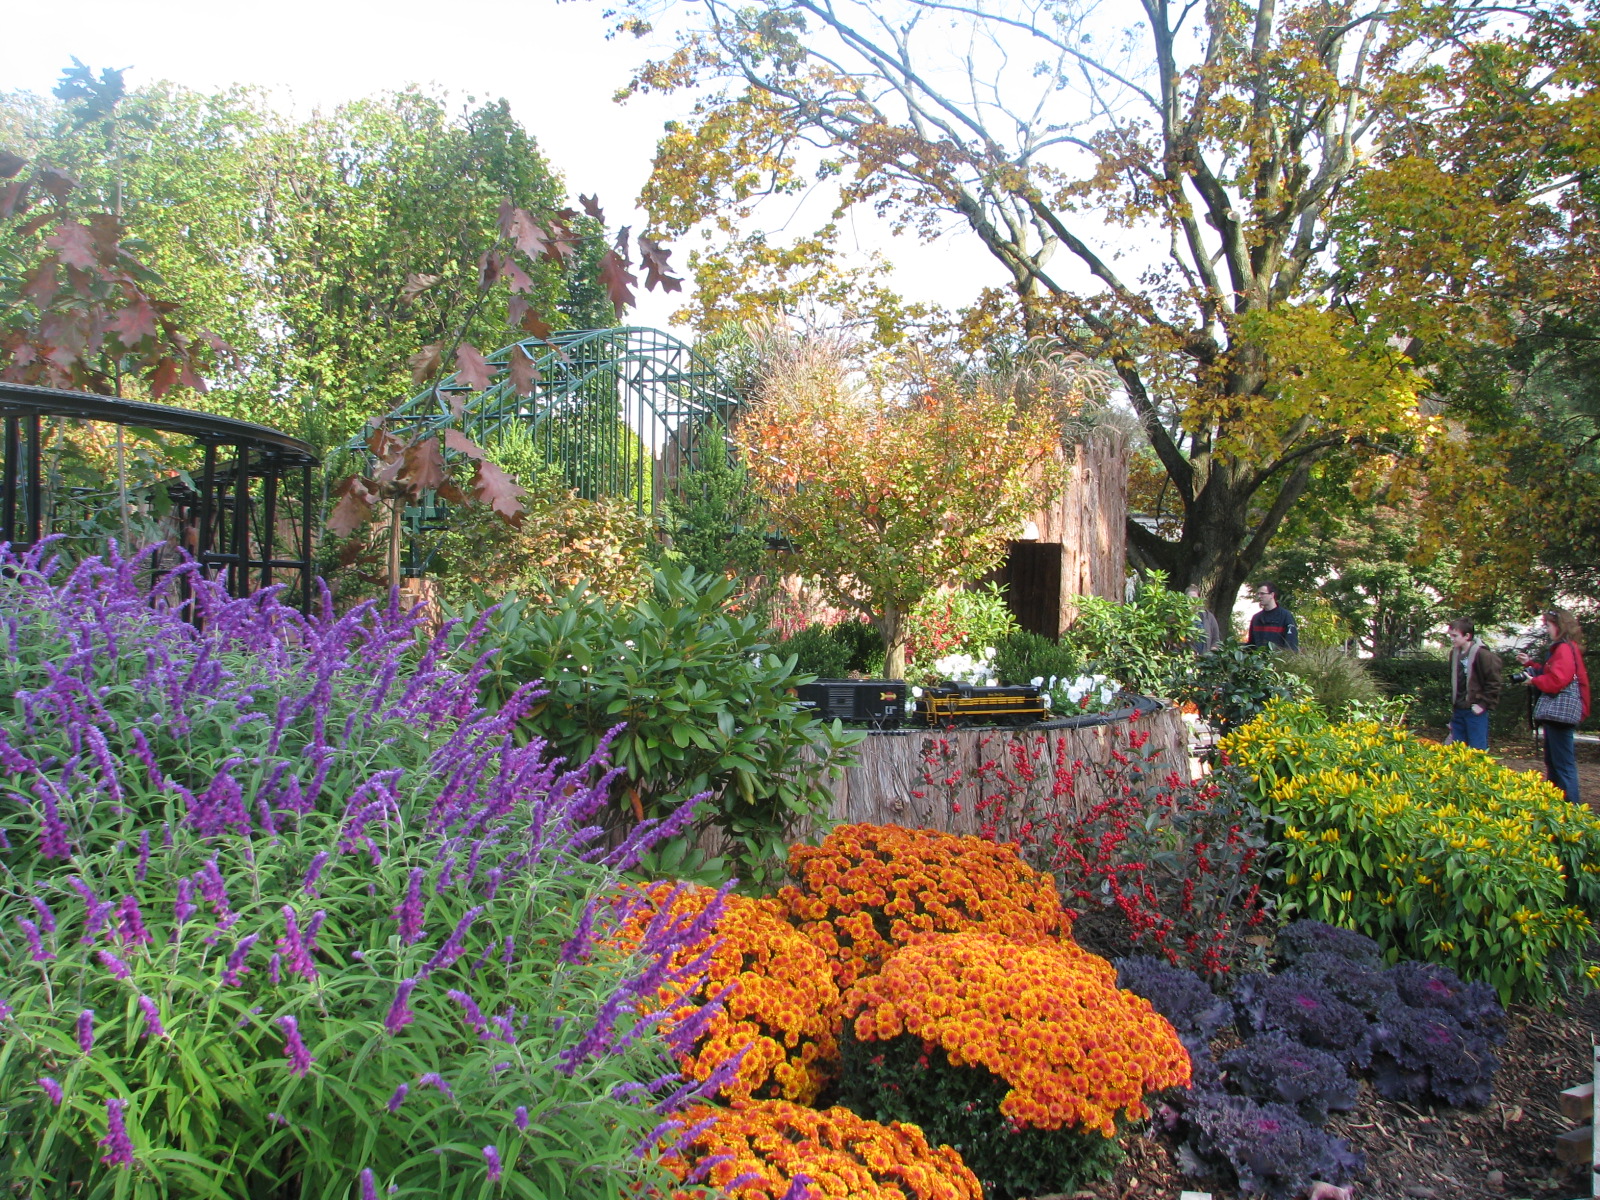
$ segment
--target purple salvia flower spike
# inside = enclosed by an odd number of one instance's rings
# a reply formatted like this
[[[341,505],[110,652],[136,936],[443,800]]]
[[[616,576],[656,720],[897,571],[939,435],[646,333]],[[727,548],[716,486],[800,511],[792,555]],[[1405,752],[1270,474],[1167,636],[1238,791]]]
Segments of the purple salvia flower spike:
[[[108,1133],[97,1143],[108,1151],[99,1161],[111,1166],[130,1167],[134,1164],[133,1146],[126,1129],[124,1114],[129,1102],[124,1099],[112,1099],[107,1101]]]
[[[387,1102],[387,1107],[390,1114],[396,1113],[401,1106],[409,1092],[410,1084],[402,1082],[395,1090]]]
[[[102,949],[97,952],[97,956],[104,967],[119,981],[126,980],[131,977],[131,971],[127,963],[110,951]]]
[[[39,928],[33,921],[23,918],[18,918],[18,924],[22,929],[29,944],[30,956],[33,962],[46,962],[51,960],[56,956],[43,946]]]
[[[63,1091],[59,1082],[51,1076],[40,1076],[37,1081],[38,1085],[45,1093],[55,1107],[59,1107],[63,1099]]]
[[[135,875],[136,881],[143,882],[147,875],[151,851],[151,843],[150,832],[147,827],[140,833],[140,848]]]
[[[289,1071],[298,1078],[307,1074],[315,1060],[309,1052],[302,1039],[296,1018],[286,1015],[278,1018],[276,1022],[284,1031],[285,1051]]]
[[[399,984],[393,1001],[384,1021],[386,1031],[392,1036],[397,1036],[403,1028],[414,1020],[414,1014],[409,1005],[409,997],[419,981],[410,977]]]
[[[226,962],[222,976],[222,984],[227,987],[239,987],[243,977],[250,972],[246,962],[250,950],[261,935],[252,933],[240,940]]]
[[[149,943],[152,939],[144,925],[141,912],[135,896],[129,894],[124,896],[118,906],[119,928],[119,935],[126,944],[133,945]]]
[[[174,918],[176,926],[180,929],[193,915],[198,910],[192,901],[193,883],[189,878],[185,877],[178,880],[176,888],[176,898],[174,904]]]
[[[92,1052],[94,1043],[94,1009],[83,1009],[77,1020],[76,1027],[77,1040],[81,1051],[86,1055]]]
[[[437,1073],[426,1073],[419,1080],[419,1086],[433,1086],[448,1098],[453,1100],[453,1092],[449,1084]]]
[[[526,1131],[530,1123],[529,1115],[526,1106],[518,1106],[515,1111],[514,1121],[516,1126],[519,1131]]]
[[[487,1167],[487,1177],[489,1182],[496,1183],[501,1181],[503,1174],[503,1165],[497,1147],[493,1145],[486,1145],[482,1151]]]
[[[140,995],[138,1003],[145,1020],[145,1036],[159,1038],[165,1036],[165,1030],[160,1018],[159,1009],[155,1001],[148,996]]]
[[[464,950],[464,938],[477,918],[484,911],[484,906],[480,905],[469,909],[446,940],[429,960],[420,974],[424,977],[436,970],[447,968],[460,958]]]
[[[393,914],[399,926],[399,934],[402,944],[410,945],[421,939],[424,927],[425,913],[422,892],[423,867],[411,869],[406,895]]]
[[[370,1168],[363,1168],[360,1174],[361,1200],[379,1200],[373,1172]]]
[[[321,851],[314,857],[305,874],[302,885],[302,890],[309,896],[316,897],[320,895],[316,885],[319,877],[330,856],[329,851]]]
[[[45,933],[54,933],[56,929],[56,920],[52,911],[44,899],[37,895],[31,895],[29,899],[39,918],[39,928]]]

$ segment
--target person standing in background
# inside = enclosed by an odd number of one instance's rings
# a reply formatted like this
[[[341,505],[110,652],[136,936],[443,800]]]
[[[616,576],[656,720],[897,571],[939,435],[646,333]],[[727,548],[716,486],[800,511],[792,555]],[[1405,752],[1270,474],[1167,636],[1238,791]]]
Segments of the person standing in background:
[[[1197,654],[1204,654],[1215,650],[1221,643],[1223,639],[1217,618],[1202,601],[1195,616],[1195,627],[1193,640]],[[1201,596],[1200,585],[1189,585],[1185,594],[1191,598],[1199,600]]]
[[[1581,802],[1576,764],[1574,736],[1577,726],[1590,713],[1590,688],[1583,656],[1581,633],[1575,616],[1567,609],[1553,608],[1543,614],[1542,623],[1552,645],[1541,664],[1528,655],[1520,659],[1527,672],[1527,685],[1539,692],[1532,719],[1544,732],[1544,757],[1548,781],[1562,788],[1567,800],[1575,804]]]
[[[1475,637],[1475,624],[1467,618],[1458,618],[1447,626],[1451,648],[1449,660],[1451,683],[1452,716],[1447,742],[1463,742],[1475,749],[1488,750],[1489,713],[1498,705],[1502,684],[1502,667],[1500,658]]]
[[[1269,582],[1257,584],[1254,595],[1262,609],[1251,618],[1246,644],[1253,646],[1265,646],[1298,651],[1298,628],[1293,614],[1279,604],[1277,585]]]

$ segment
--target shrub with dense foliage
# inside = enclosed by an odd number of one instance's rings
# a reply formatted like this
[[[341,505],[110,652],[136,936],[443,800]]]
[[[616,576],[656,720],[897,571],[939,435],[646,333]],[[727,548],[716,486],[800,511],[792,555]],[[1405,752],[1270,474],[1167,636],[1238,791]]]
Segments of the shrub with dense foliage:
[[[150,590],[147,562],[89,561],[59,580],[33,556],[0,563],[0,610],[9,649],[0,666],[0,765],[7,802],[0,814],[0,943],[12,968],[0,989],[0,1119],[8,1131],[0,1173],[57,1195],[237,1198],[370,1194],[389,1187],[456,1197],[497,1185],[516,1192],[620,1197],[656,1178],[641,1150],[666,1109],[694,1099],[702,1084],[679,1089],[664,1046],[640,1020],[642,1002],[683,979],[674,958],[703,928],[657,921],[628,961],[586,961],[578,912],[668,826],[645,825],[609,849],[596,822],[608,799],[602,761],[578,761],[570,771],[515,735],[533,693],[521,691],[491,715],[475,708],[479,669],[454,671],[446,637],[420,638],[420,618],[370,606],[306,619],[268,592],[237,601],[192,573],[193,622],[171,606],[171,581]]]
[[[697,1107],[676,1120],[689,1132],[683,1151],[665,1161],[684,1184],[674,1194],[674,1200],[705,1200],[725,1196],[741,1200],[968,1200],[984,1198],[977,1179],[949,1145],[932,1145],[916,1125],[866,1120],[846,1108],[835,1107],[820,1111],[779,1100],[742,1101],[729,1108]]]
[[[1007,637],[1020,631],[1003,595],[994,584],[982,587],[935,592],[923,597],[912,609],[907,618],[908,636],[906,678],[916,684],[937,682],[939,677],[933,663],[952,654],[961,653],[976,657],[1001,645]]]
[[[707,888],[657,883],[644,890],[632,890],[614,899],[618,924],[610,939],[626,950],[636,949],[640,939],[665,913],[672,922],[690,922],[718,903],[723,912],[701,938],[682,947],[673,965],[685,973],[685,982],[658,997],[670,1013],[664,1027],[680,1043],[679,1066],[687,1078],[708,1080],[730,1061],[737,1061],[737,1074],[720,1087],[722,1099],[772,1098],[810,1105],[836,1071],[839,991],[823,953],[788,922],[784,909],[773,899],[720,894]],[[707,1005],[714,1000],[718,1006],[707,1021]]]
[[[974,838],[898,826],[843,825],[832,830],[818,846],[795,845],[790,853],[789,870],[798,883],[780,889],[779,898],[802,932],[823,950],[842,989],[877,971],[889,954],[921,934],[979,931],[1025,944],[1043,943],[1067,928],[1070,917],[1061,907],[1053,881],[1024,864],[1013,848]]]
[[[1109,1165],[1119,1120],[1139,1121],[1149,1115],[1145,1094],[1189,1082],[1189,1058],[1170,1024],[1134,993],[1117,990],[1114,968],[1063,939],[1023,945],[979,932],[923,936],[889,956],[878,975],[860,980],[845,997],[841,1093],[847,1102],[878,1118],[914,1121],[936,1141],[954,1145],[994,1199],[1071,1190]]]
[[[1195,705],[1201,717],[1224,732],[1230,731],[1254,719],[1270,701],[1277,699],[1291,699],[1301,691],[1298,680],[1281,669],[1280,656],[1268,647],[1247,646],[1231,637],[1209,653],[1200,655],[1180,678],[1174,689],[1175,698]]]
[[[1445,964],[1466,978],[1488,982],[1504,997],[1546,998],[1554,985],[1549,965],[1565,956],[1576,962],[1593,935],[1592,917],[1600,911],[1600,816],[1565,801],[1559,790],[1531,773],[1511,771],[1465,745],[1437,745],[1376,722],[1327,723],[1315,704],[1278,702],[1222,743],[1228,756],[1256,779],[1256,796],[1263,810],[1282,822],[1283,896],[1295,912],[1352,926],[1380,942],[1391,960],[1402,956]]]
[[[1162,572],[1152,572],[1139,586],[1130,603],[1117,603],[1093,596],[1076,597],[1079,615],[1065,637],[1095,669],[1121,682],[1126,688],[1147,695],[1169,695],[1194,664],[1197,601],[1185,594],[1169,590]]]
[[[523,728],[547,740],[551,752],[579,763],[606,742],[619,769],[622,818],[665,817],[694,795],[710,793],[699,818],[725,833],[745,880],[759,880],[776,873],[787,845],[786,826],[795,818],[823,815],[831,801],[826,779],[865,735],[818,719],[785,694],[798,681],[794,661],[775,654],[758,618],[727,611],[737,582],[664,567],[653,572],[651,592],[636,602],[615,602],[579,586],[540,606],[513,596],[487,616],[486,643],[492,652],[484,679],[491,701],[502,702],[530,681],[539,680],[547,691],[530,709]]]

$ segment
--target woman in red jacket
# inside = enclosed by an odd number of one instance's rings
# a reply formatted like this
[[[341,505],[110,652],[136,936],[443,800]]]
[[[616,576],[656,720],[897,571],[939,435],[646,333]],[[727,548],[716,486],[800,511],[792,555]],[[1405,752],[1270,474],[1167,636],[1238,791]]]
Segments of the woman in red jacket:
[[[1574,734],[1578,723],[1590,714],[1590,690],[1582,650],[1582,639],[1576,618],[1566,609],[1554,608],[1543,614],[1543,624],[1551,645],[1542,665],[1525,656],[1522,661],[1528,672],[1528,685],[1539,692],[1534,713],[1534,722],[1544,729],[1544,757],[1548,780],[1562,788],[1569,802],[1580,803],[1574,744]]]

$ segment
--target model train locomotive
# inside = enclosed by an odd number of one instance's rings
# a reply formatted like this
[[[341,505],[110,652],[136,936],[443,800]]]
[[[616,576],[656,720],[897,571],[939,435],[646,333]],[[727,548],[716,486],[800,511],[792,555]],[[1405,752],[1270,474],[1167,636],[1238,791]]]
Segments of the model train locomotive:
[[[797,688],[797,697],[825,719],[866,724],[879,729],[899,728],[906,720],[933,727],[956,725],[1024,725],[1049,719],[1051,715],[1037,686],[986,687],[950,682],[927,687],[915,701],[908,700],[906,683],[898,680],[833,680],[820,680]]]

